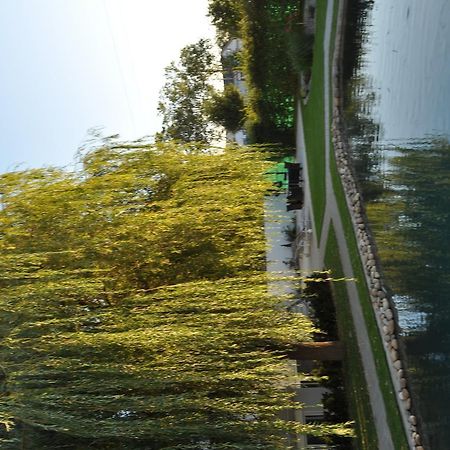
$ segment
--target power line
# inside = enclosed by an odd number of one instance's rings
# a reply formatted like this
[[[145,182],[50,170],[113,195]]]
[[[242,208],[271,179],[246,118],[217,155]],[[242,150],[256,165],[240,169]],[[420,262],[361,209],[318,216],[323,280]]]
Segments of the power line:
[[[124,75],[116,41],[114,35],[111,19],[106,3],[106,0],[102,0],[103,6],[105,11],[106,21],[111,38],[112,43],[114,51],[116,62],[120,76],[124,94],[128,108],[129,116],[133,129],[135,136],[137,133],[136,123],[134,119],[134,114],[132,109],[126,81]]]

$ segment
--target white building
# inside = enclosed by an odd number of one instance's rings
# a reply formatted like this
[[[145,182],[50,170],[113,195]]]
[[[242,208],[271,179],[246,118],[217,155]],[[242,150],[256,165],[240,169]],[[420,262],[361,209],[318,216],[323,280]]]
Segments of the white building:
[[[243,73],[238,66],[236,59],[237,53],[243,48],[242,40],[238,38],[232,38],[223,46],[221,53],[221,60],[223,68],[223,77],[224,85],[234,85],[245,100],[248,92]],[[241,145],[247,144],[247,137],[244,129],[234,132],[226,130],[226,138],[227,142],[235,142]]]

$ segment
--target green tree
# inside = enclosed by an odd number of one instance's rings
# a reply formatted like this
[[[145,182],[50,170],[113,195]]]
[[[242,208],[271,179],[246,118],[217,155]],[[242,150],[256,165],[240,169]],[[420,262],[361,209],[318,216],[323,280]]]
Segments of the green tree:
[[[260,151],[240,148],[218,152],[197,144],[123,144],[108,141],[83,157],[83,169],[73,173],[50,169],[10,173],[0,176],[1,207],[0,214],[0,290],[1,376],[0,418],[3,425],[0,435],[3,449],[163,449],[229,449],[282,448],[286,431],[305,431],[321,434],[335,430],[278,420],[278,411],[297,405],[284,388],[290,381],[284,356],[309,337],[314,329],[308,319],[280,308],[283,300],[268,296],[264,262],[263,197],[268,185],[262,174],[267,166]]]
[[[157,137],[160,140],[179,140],[185,142],[190,142],[194,141],[206,143],[211,141],[214,136],[214,130],[205,112],[205,104],[214,90],[211,84],[211,76],[218,71],[218,66],[212,53],[212,44],[208,40],[202,39],[196,43],[186,46],[181,51],[179,61],[171,63],[165,70],[166,81],[161,91],[161,96],[157,111],[163,116],[163,128]]]
[[[216,29],[217,38],[219,45],[223,45],[231,38],[240,36],[240,21],[242,17],[242,12],[239,0],[210,0],[208,7],[208,15]]]
[[[213,94],[211,99],[207,106],[207,112],[211,121],[218,125],[223,126],[226,130],[234,132],[242,128],[245,118],[245,107],[243,99],[238,90],[232,85],[227,85],[222,93],[217,93]]]

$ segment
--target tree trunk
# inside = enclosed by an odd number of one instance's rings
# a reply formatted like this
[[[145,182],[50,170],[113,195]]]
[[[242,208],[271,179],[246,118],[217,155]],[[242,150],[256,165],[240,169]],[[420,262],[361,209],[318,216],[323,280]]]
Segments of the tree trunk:
[[[291,359],[302,360],[317,360],[324,361],[341,360],[343,357],[343,347],[341,341],[328,341],[324,342],[301,342],[294,351],[289,352],[287,356]]]

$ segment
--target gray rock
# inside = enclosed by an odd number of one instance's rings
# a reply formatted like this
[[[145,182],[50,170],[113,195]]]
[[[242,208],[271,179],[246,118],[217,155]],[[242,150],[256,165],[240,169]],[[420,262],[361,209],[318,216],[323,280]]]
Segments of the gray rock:
[[[415,433],[414,440],[414,441],[416,445],[421,445],[421,438],[419,434],[417,433]]]
[[[409,399],[410,397],[409,391],[405,388],[403,388],[401,392],[401,393],[405,400]]]
[[[415,415],[410,415],[408,419],[410,424],[414,425],[414,427],[417,423],[417,419]]]
[[[389,333],[392,334],[393,334],[395,327],[395,325],[393,320],[389,320],[387,325]]]
[[[393,363],[394,368],[398,370],[402,368],[402,364],[401,360],[398,360]]]
[[[409,397],[405,402],[404,404],[405,408],[405,409],[409,411],[411,408],[411,400]]]
[[[394,362],[398,360],[398,355],[396,350],[392,349],[390,352],[390,357],[393,363]]]

